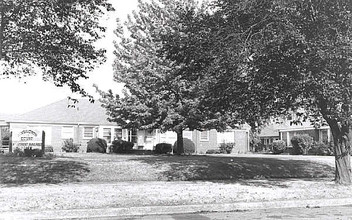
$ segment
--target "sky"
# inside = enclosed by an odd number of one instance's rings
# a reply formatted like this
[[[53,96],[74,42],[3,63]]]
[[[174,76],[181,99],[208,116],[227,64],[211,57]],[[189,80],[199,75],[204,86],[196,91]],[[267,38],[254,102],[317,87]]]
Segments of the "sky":
[[[73,94],[68,87],[55,87],[54,83],[42,81],[41,76],[33,76],[20,80],[16,78],[4,79],[0,79],[0,114],[19,114],[27,112],[49,104],[66,98],[69,96],[79,98],[78,94]],[[104,39],[100,40],[99,44],[107,50],[107,62],[89,74],[89,79],[81,82],[80,85],[89,93],[96,96],[95,91],[92,85],[97,83],[99,89],[106,90],[111,89],[116,93],[121,92],[122,86],[113,81],[113,68],[112,66],[114,58],[113,51],[113,44],[114,36],[113,32],[116,27],[116,17],[123,21],[137,6],[137,0],[110,0],[116,11],[112,12],[107,16],[106,20],[108,28]]]

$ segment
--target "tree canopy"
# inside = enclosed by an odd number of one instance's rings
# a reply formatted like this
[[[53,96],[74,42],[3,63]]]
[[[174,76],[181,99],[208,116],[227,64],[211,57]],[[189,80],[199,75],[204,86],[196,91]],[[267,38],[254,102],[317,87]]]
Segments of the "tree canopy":
[[[139,1],[138,10],[133,13],[125,24],[127,28],[129,36],[125,36],[120,26],[116,32],[119,41],[115,45],[116,49],[115,53],[116,57],[114,65],[114,78],[116,82],[124,83],[126,88],[124,96],[115,95],[110,91],[106,93],[101,91],[103,103],[107,110],[110,120],[116,122],[120,125],[127,128],[150,129],[160,129],[164,131],[175,131],[178,135],[178,153],[183,153],[182,138],[182,131],[186,129],[193,130],[197,129],[202,130],[209,128],[225,129],[229,120],[225,114],[209,111],[199,104],[205,96],[204,92],[207,85],[204,77],[196,77],[190,80],[182,75],[192,72],[191,66],[184,66],[182,61],[176,64],[160,53],[164,40],[163,36],[168,33],[183,37],[185,29],[190,27],[180,25],[180,19],[193,19],[204,10],[193,1],[162,0],[149,2]]]
[[[56,86],[68,85],[71,90],[86,95],[85,91],[80,87],[77,81],[82,78],[88,78],[88,72],[92,70],[104,61],[104,50],[95,48],[94,43],[103,36],[105,28],[98,19],[108,11],[114,10],[107,0],[23,0],[0,0],[0,77],[7,77],[16,76],[21,77],[42,71],[44,80],[52,80]]]
[[[314,0],[277,1],[265,0],[260,1],[248,0],[244,1],[222,0],[214,1],[213,10],[202,25],[202,31],[194,31],[190,29],[188,34],[192,39],[179,39],[183,42],[199,42],[192,47],[200,50],[194,52],[186,49],[174,40],[164,42],[163,54],[176,62],[181,59],[173,54],[183,55],[183,62],[195,54],[202,54],[196,62],[202,63],[194,74],[205,76],[213,81],[209,85],[204,105],[210,106],[213,111],[227,111],[234,112],[253,126],[270,117],[280,115],[299,108],[304,108],[308,114],[318,120],[323,119],[329,124],[334,138],[336,162],[336,183],[352,183],[349,153],[351,134],[351,91],[352,87],[351,20],[352,2],[347,0],[320,1]],[[212,45],[205,51],[202,46],[207,43]],[[204,57],[210,57],[207,61],[203,63]],[[164,37],[174,39],[174,35]]]

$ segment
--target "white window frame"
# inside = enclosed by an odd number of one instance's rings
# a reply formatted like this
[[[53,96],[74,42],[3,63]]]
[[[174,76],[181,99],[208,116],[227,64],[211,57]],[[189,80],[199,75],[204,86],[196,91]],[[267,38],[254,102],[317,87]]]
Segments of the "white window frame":
[[[206,131],[200,131],[200,136],[199,134],[200,140],[201,141],[209,141],[210,137],[208,136],[210,136],[210,132],[208,130]],[[206,138],[203,138],[202,135],[203,132],[206,132]]]
[[[61,133],[61,138],[64,139],[70,139],[72,138],[73,140],[74,136],[74,127],[72,126],[62,126]]]
[[[113,139],[113,132],[114,132],[112,128],[110,127],[103,127],[102,130],[102,138],[107,141],[108,145],[110,143],[112,143]],[[104,138],[108,136],[104,136],[104,130],[105,130],[109,129],[110,131],[110,142],[106,139]]]
[[[114,127],[113,130],[114,133],[113,134],[114,137],[112,138],[117,139],[118,138],[117,133],[120,133],[120,132],[115,132],[118,130],[120,130],[121,131],[121,134],[120,138],[123,139],[123,129],[121,128]]]
[[[86,126],[87,127],[83,127],[83,138],[85,139],[89,139],[94,138],[94,127]],[[92,129],[91,136],[86,136],[86,129],[89,129],[87,128]]]
[[[193,140],[193,131],[185,130],[187,131],[183,131],[183,138],[187,138],[191,140]],[[186,136],[185,134],[186,132]]]

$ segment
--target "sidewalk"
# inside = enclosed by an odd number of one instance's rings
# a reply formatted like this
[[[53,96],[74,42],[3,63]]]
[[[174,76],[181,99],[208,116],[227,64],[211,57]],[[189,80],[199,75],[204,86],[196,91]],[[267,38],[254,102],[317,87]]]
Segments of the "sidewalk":
[[[0,213],[0,218],[9,219],[80,219],[108,218],[119,217],[155,215],[182,214],[206,212],[223,212],[240,211],[260,209],[287,208],[297,208],[333,206],[352,205],[352,198],[346,198],[344,199],[333,199],[311,200],[285,201],[263,202],[256,202],[242,203],[244,202],[225,204],[210,204],[190,205],[168,206],[151,206],[141,207],[119,208],[84,209],[70,210],[55,210],[31,212],[32,211],[20,212],[6,212]]]
[[[86,183],[53,185],[41,184],[14,187],[4,185],[0,185],[0,219],[41,219],[86,218],[143,215],[224,211],[244,210],[283,207],[316,207],[352,204],[352,186],[337,186],[331,181],[325,179],[320,181],[312,180],[291,180],[256,180],[233,182],[226,181],[208,182],[131,182],[109,183]]]

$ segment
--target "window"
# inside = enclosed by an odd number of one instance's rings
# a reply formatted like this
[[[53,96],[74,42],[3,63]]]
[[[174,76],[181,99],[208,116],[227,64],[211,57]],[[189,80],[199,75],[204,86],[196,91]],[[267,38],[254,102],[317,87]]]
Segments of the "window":
[[[203,131],[201,132],[200,133],[200,141],[209,141],[209,131]]]
[[[62,139],[69,139],[74,137],[74,127],[72,126],[63,126],[62,129],[61,135]]]
[[[111,143],[111,128],[103,128],[103,138],[108,142],[106,143]]]
[[[137,143],[137,131],[136,129],[132,129],[128,131],[128,141],[133,143]]]
[[[187,138],[191,140],[192,140],[192,131],[183,131],[183,138]]]
[[[132,129],[130,135],[131,133],[131,138],[130,138],[132,143],[137,143],[137,130],[136,129]]]
[[[83,138],[93,138],[94,128],[92,127],[84,127]]]
[[[115,140],[122,139],[122,129],[116,128],[114,128],[114,138]]]

